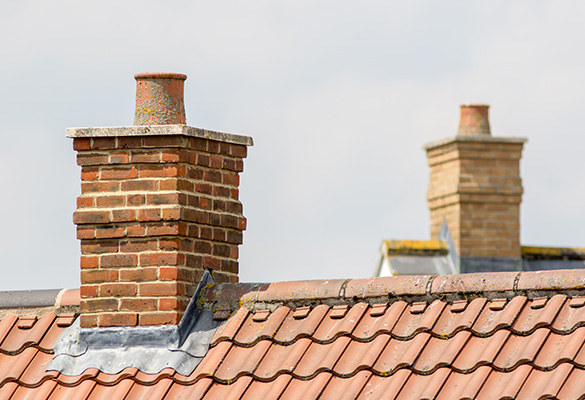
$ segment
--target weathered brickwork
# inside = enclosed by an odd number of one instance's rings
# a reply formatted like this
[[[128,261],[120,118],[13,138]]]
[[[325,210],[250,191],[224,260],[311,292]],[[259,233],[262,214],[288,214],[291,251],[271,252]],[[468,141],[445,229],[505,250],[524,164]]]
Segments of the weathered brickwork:
[[[81,327],[174,324],[179,322],[200,277],[205,269],[211,269],[217,282],[238,282],[238,245],[242,243],[246,222],[238,196],[239,177],[247,151],[247,146],[205,139],[176,135],[164,136],[145,136],[74,138],[74,149],[78,151],[77,161],[81,168],[81,191],[74,216],[78,237],[81,241]]]
[[[521,257],[520,236],[520,206],[523,190],[520,175],[520,162],[523,146],[523,139],[511,140],[504,138],[500,141],[490,135],[484,140],[475,136],[472,141],[466,137],[458,136],[452,139],[427,148],[427,156],[430,169],[430,180],[427,197],[431,220],[431,238],[437,238],[443,221],[446,221],[460,256],[465,257]]]

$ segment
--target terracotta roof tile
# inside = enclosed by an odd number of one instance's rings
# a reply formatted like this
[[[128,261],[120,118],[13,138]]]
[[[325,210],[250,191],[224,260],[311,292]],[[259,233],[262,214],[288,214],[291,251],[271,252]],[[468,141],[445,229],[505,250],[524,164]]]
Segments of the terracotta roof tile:
[[[352,336],[358,340],[363,341],[368,341],[376,335],[383,333],[390,333],[399,319],[407,305],[407,303],[403,301],[396,301],[380,315],[374,316],[371,313],[365,312],[360,322],[354,331]]]
[[[35,386],[44,380],[55,378],[60,374],[56,371],[45,371],[52,359],[53,354],[36,351],[36,355],[23,373],[20,378],[20,382],[26,386]],[[76,381],[80,379],[77,377]]]
[[[75,386],[69,386],[57,385],[51,394],[50,400],[65,400],[84,399],[88,398],[95,387],[97,385],[95,381],[87,380],[81,382]]]
[[[583,382],[585,382],[585,369],[573,368],[570,373],[566,380],[559,391],[557,397],[564,400],[572,400],[583,399],[584,390],[583,389]]]
[[[555,398],[566,379],[573,368],[572,364],[561,364],[558,368],[548,371],[541,371],[536,369],[532,370],[517,397],[518,400],[524,400],[550,398]]]
[[[301,318],[297,319],[290,315],[286,318],[278,331],[274,337],[275,341],[282,344],[291,343],[300,338],[312,336],[315,331],[329,310],[327,305],[322,304],[315,307],[306,318]]]
[[[128,394],[136,382],[130,379],[126,379],[118,382],[116,385],[112,386],[97,384],[94,387],[87,400],[120,399],[124,399]]]
[[[472,327],[472,331],[476,334],[482,336],[490,335],[497,330],[507,328],[511,326],[517,318],[520,312],[524,306],[527,300],[525,296],[516,296],[502,305],[503,301],[497,301],[495,306],[493,306],[494,301],[488,302],[487,306],[484,307],[480,315]]]
[[[226,340],[233,340],[233,339],[239,330],[241,326],[243,321],[248,317],[249,312],[244,306],[238,309],[237,313],[230,318],[226,323],[221,325],[216,331],[211,341],[211,346],[216,345],[219,341]]]
[[[569,280],[567,291],[538,285],[538,291],[509,289],[510,277],[518,282],[523,273],[508,273],[500,277],[482,274],[462,279],[445,277],[416,280],[385,278],[380,288],[375,288],[375,279],[352,281],[324,281],[275,285],[238,285],[232,296],[262,297],[262,301],[249,300],[246,306],[237,305],[240,300],[215,291],[218,303],[203,305],[229,311],[231,315],[216,332],[207,354],[189,377],[166,369],[157,374],[147,374],[129,367],[117,374],[106,374],[95,369],[86,370],[80,376],[68,376],[45,370],[52,357],[52,346],[60,334],[73,322],[74,316],[47,314],[38,320],[8,316],[0,322],[0,398],[78,399],[161,398],[246,399],[264,398],[297,399],[500,399],[543,398],[580,399],[585,391],[585,305],[579,279]],[[422,281],[427,283],[421,294],[395,298],[388,289],[393,282],[402,284],[406,292],[418,290]],[[277,296],[286,292],[288,298],[278,301]],[[462,288],[472,294],[457,293]],[[432,292],[444,287],[445,293]],[[474,286],[473,278],[482,281]],[[217,285],[229,289],[229,284]],[[485,292],[493,286],[494,292]]]
[[[409,378],[400,392],[396,400],[407,400],[411,399],[430,400],[435,399],[441,388],[447,379],[451,371],[449,368],[441,368],[432,374],[428,375],[411,374]]]
[[[542,328],[527,336],[520,336],[513,334],[509,336],[507,342],[500,351],[494,362],[494,366],[501,370],[512,370],[518,365],[532,362],[541,348],[551,331],[546,328]]]
[[[336,318],[334,314],[334,309],[332,306],[313,335],[314,340],[321,342],[329,342],[340,336],[351,334],[359,322],[367,307],[367,304],[363,303],[358,303],[350,309],[344,318]]]
[[[216,346],[210,348],[206,356],[197,366],[190,376],[186,377],[178,374],[174,378],[180,383],[188,384],[189,383],[203,378],[212,376],[220,364],[226,356],[232,347],[232,343],[225,341],[220,343]]]
[[[292,379],[292,375],[282,374],[277,377],[274,381],[263,382],[263,381],[254,380],[243,395],[242,400],[272,399],[278,399],[281,393],[283,393]]]
[[[486,298],[478,298],[468,303],[464,300],[466,308],[461,309],[462,303],[447,305],[445,309],[433,328],[433,333],[440,336],[450,337],[461,330],[468,329],[473,325],[483,308],[486,302]]]
[[[552,325],[552,329],[560,333],[568,333],[580,326],[585,325],[585,306],[579,298],[578,301],[573,302],[574,298],[565,303]]]
[[[262,339],[271,339],[278,330],[283,321],[291,310],[287,307],[280,307],[274,312],[269,314],[267,319],[255,320],[255,314],[249,313],[247,317],[243,323],[234,339],[237,343],[245,345],[250,345]]]
[[[492,369],[487,366],[482,366],[472,372],[464,374],[453,371],[449,376],[442,389],[437,397],[437,400],[452,400],[454,399],[469,400],[475,399],[478,393],[484,384]]]
[[[420,312],[414,309],[414,305],[409,305],[395,325],[392,331],[392,335],[398,338],[405,340],[411,338],[417,333],[429,331],[435,324],[447,303],[439,300],[436,300],[430,304],[425,305],[424,311]]]
[[[530,301],[523,309],[516,321],[512,326],[513,331],[519,334],[525,335],[532,332],[537,328],[543,326],[550,325],[558,314],[567,297],[567,296],[558,294],[546,301],[544,307],[533,307],[534,301]]]
[[[279,400],[296,400],[317,399],[323,392],[332,377],[331,373],[320,373],[315,378],[308,380],[293,379],[283,393]]]
[[[240,376],[252,374],[267,352],[272,345],[272,342],[267,340],[261,340],[252,347],[248,347],[232,346],[225,358],[214,373],[215,378],[226,383],[234,380]]]
[[[12,395],[10,399],[19,400],[26,400],[38,398],[39,399],[49,399],[52,393],[57,385],[57,382],[52,380],[47,380],[38,387],[31,388],[23,386],[19,386]]]
[[[396,339],[392,338],[376,362],[373,366],[373,370],[380,375],[388,375],[394,373],[397,369],[411,367],[414,363],[432,336],[428,333],[420,333],[413,338],[414,339],[406,340]]]
[[[157,374],[148,374],[138,371],[135,376],[135,380],[140,383],[146,385],[151,385],[156,383],[162,380],[165,380],[175,375],[175,370],[171,368],[166,368],[162,370]]]
[[[38,351],[32,347],[28,347],[17,356],[11,356],[2,354],[0,360],[0,374],[3,382],[16,381],[20,378]]]
[[[547,339],[540,349],[538,354],[534,361],[535,366],[544,369],[551,369],[563,362],[570,362],[574,360],[579,350],[585,342],[585,327],[579,328],[570,335],[562,335],[552,332],[549,335]]]
[[[13,326],[17,323],[18,319],[18,317],[14,315],[7,315],[0,323],[0,351],[1,349],[1,345],[10,332]]]
[[[403,369],[392,375],[388,376],[383,376],[373,375],[363,389],[358,398],[358,400],[372,400],[395,399],[412,373],[407,369]]]
[[[252,377],[248,376],[245,376],[235,382],[231,382],[226,385],[212,385],[208,391],[203,398],[205,400],[237,400],[241,398],[248,387],[252,381]]]
[[[343,376],[350,376],[356,371],[367,369],[371,369],[382,352],[390,340],[390,336],[386,334],[382,334],[375,337],[375,339],[370,342],[351,341],[349,345],[335,366],[335,372]]]
[[[310,378],[323,371],[331,371],[336,363],[343,353],[352,339],[346,335],[328,344],[322,344],[318,342],[314,342],[310,345],[297,366],[294,370],[294,375],[303,378]]]
[[[530,366],[525,364],[510,372],[501,372],[496,370],[492,370],[477,396],[477,400],[500,399],[514,399],[524,384],[526,379],[532,370]]]
[[[259,379],[266,380],[272,380],[276,374],[288,372],[291,373],[295,368],[307,350],[311,345],[311,340],[307,338],[303,338],[289,345],[285,345],[275,344],[271,346],[261,363],[259,364],[255,374]]]
[[[43,337],[47,333],[47,329],[51,326],[55,318],[55,314],[51,313],[47,313],[29,329],[25,329],[18,327],[18,323],[12,325],[12,329],[8,333],[0,346],[0,351],[8,353],[17,353],[22,351],[26,347],[32,345],[38,345]]]
[[[0,387],[0,400],[7,400],[11,398],[12,398],[13,393],[17,390],[19,386],[19,382],[9,382]]]
[[[473,371],[477,367],[483,365],[491,365],[510,335],[510,331],[503,329],[488,337],[472,336],[469,341],[462,350],[453,363],[453,368],[459,372],[467,373]]]
[[[362,371],[350,378],[342,378],[335,376],[331,378],[321,396],[320,399],[327,400],[355,400],[363,388],[372,375],[371,371]]]
[[[471,334],[469,331],[463,331],[456,334],[452,339],[441,339],[433,336],[419,355],[417,360],[413,367],[418,373],[426,374],[434,371],[438,368],[444,366],[450,366],[470,338]]]
[[[165,398],[172,399],[202,399],[205,394],[214,382],[212,378],[202,378],[189,385],[173,384],[167,393]]]

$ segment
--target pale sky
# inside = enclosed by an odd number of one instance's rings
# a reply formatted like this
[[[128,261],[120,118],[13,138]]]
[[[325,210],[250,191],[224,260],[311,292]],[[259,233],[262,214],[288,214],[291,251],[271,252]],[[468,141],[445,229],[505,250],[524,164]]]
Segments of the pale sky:
[[[429,173],[422,144],[456,134],[461,103],[490,103],[492,135],[528,137],[521,166],[524,188],[521,244],[585,246],[585,121],[585,2],[523,1],[251,1],[19,1],[0,4],[0,167],[2,226],[0,230],[1,290],[79,287],[79,247],[71,217],[81,185],[71,141],[64,136],[66,127],[133,125],[135,72],[168,71],[187,73],[185,101],[188,125],[254,137],[255,145],[249,151],[241,181],[241,199],[248,222],[240,255],[241,281],[272,281],[327,278],[359,278],[373,275],[382,239],[429,239],[429,217],[425,197]]]

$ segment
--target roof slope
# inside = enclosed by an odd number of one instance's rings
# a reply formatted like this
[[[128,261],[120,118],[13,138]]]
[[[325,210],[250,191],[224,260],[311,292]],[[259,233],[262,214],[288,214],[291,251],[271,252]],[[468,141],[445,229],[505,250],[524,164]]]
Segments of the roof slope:
[[[585,271],[569,271],[486,274],[432,277],[428,276],[377,278],[361,280],[311,281],[268,284],[224,284],[207,287],[200,306],[212,309],[219,318],[232,314],[216,332],[207,355],[190,376],[179,375],[169,369],[150,376],[130,367],[115,376],[89,369],[80,376],[70,377],[44,370],[51,357],[51,347],[58,336],[74,319],[70,314],[47,314],[34,323],[25,317],[6,317],[0,325],[0,398],[63,398],[155,399],[159,398],[252,399],[584,399],[585,392]]]

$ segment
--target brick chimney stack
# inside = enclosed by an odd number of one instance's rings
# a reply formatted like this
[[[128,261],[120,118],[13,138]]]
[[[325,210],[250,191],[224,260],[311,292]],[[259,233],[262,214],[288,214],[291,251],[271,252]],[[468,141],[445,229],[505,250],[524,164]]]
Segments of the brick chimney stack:
[[[462,105],[458,135],[428,144],[424,147],[426,151],[430,170],[430,181],[427,195],[431,224],[431,238],[437,239],[442,226],[445,222],[452,236],[460,261],[460,273],[475,272],[499,269],[504,270],[515,270],[521,268],[520,223],[520,207],[523,191],[520,173],[520,162],[525,138],[491,136],[487,105]]]
[[[74,221],[81,244],[81,327],[97,327],[178,324],[204,270],[209,268],[217,282],[238,282],[238,245],[242,243],[246,222],[238,196],[239,176],[252,138],[186,126],[183,98],[185,75],[170,73],[137,73],[136,108],[134,126],[101,128],[69,128],[66,135],[72,138],[81,170],[81,194],[78,198]]]

